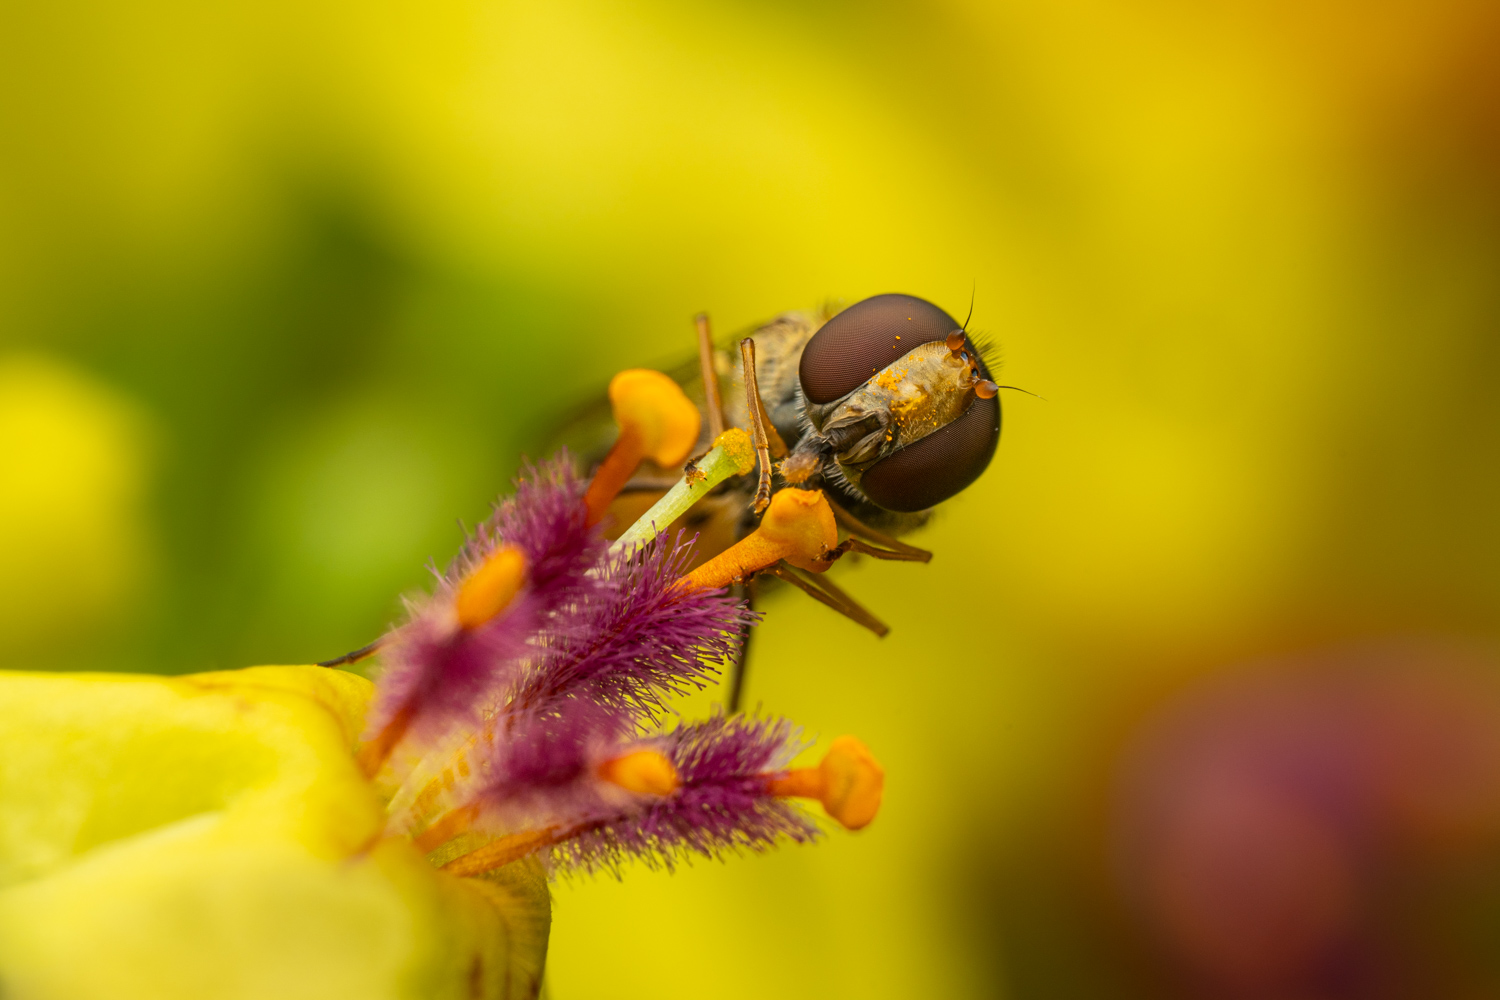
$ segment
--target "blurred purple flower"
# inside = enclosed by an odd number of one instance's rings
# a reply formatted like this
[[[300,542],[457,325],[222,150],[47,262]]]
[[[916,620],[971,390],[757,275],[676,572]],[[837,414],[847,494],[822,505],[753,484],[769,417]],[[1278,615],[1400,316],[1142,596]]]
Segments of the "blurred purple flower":
[[[1491,662],[1438,646],[1396,644],[1318,659],[1209,686],[1155,722],[1126,764],[1116,831],[1118,868],[1127,896],[1166,951],[1205,997],[1369,998],[1450,995],[1461,972],[1447,957],[1424,953],[1417,926],[1440,915],[1448,921],[1462,889],[1442,888],[1444,870],[1493,871],[1500,856],[1500,696]]]

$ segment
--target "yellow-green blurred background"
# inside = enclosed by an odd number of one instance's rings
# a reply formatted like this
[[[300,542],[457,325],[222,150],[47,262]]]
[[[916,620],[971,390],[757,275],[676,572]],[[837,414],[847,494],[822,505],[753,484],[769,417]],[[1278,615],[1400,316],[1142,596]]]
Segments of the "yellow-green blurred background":
[[[938,553],[931,566],[862,564],[840,579],[895,628],[884,642],[792,595],[775,594],[757,642],[748,697],[824,736],[858,732],[888,767],[886,812],[867,832],[758,858],[566,883],[559,889],[549,975],[551,997],[1149,997],[1185,988],[1112,887],[1110,803],[1120,749],[1157,707],[1216,673],[1265,657],[1413,633],[1486,645],[1500,630],[1500,12],[1481,0],[845,2],[228,2],[62,0],[0,6],[0,667],[180,672],[325,658],[370,640],[458,541],[553,426],[622,367],[682,361],[700,308],[727,332],[788,309],[900,290],[941,303],[999,342],[1005,380],[1047,397],[1005,395],[1005,429],[994,467],[916,540]]]

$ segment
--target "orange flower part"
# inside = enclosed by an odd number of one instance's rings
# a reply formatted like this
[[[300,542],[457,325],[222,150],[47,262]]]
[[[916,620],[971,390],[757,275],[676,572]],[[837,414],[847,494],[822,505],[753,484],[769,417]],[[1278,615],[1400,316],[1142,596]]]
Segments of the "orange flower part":
[[[429,852],[439,847],[468,830],[480,813],[479,805],[471,804],[452,810],[445,814],[420,834],[412,839],[419,851]]]
[[[459,877],[472,877],[501,867],[566,838],[568,831],[556,826],[550,826],[542,829],[517,833],[499,838],[467,854],[454,858],[442,866],[442,870]]]
[[[663,754],[650,750],[642,750],[625,754],[607,761],[599,767],[599,778],[634,793],[664,797],[676,791],[680,784],[679,776],[672,762]]]
[[[767,778],[767,790],[772,796],[813,798],[820,801],[830,816],[849,830],[858,830],[869,824],[878,813],[883,795],[884,771],[863,743],[853,736],[845,735],[834,740],[826,756],[817,767],[790,771]]]
[[[831,507],[821,491],[785,488],[775,494],[758,528],[748,536],[681,579],[679,586],[705,589],[722,587],[783,560],[798,568],[821,573],[831,564],[822,557],[838,544],[836,524]]]
[[[589,523],[594,524],[603,518],[605,511],[643,461],[648,458],[664,468],[683,464],[698,439],[702,418],[700,412],[671,378],[657,371],[646,369],[628,369],[617,374],[611,381],[608,391],[620,435],[596,472],[585,496]]]
[[[361,745],[356,757],[357,762],[365,775],[372,778],[377,774],[395,746],[405,734],[415,713],[413,704],[408,703],[401,708],[372,740]]]
[[[466,630],[476,628],[490,621],[502,612],[514,598],[526,581],[527,561],[523,552],[512,546],[501,546],[463,580],[455,595],[454,606],[459,625]]]

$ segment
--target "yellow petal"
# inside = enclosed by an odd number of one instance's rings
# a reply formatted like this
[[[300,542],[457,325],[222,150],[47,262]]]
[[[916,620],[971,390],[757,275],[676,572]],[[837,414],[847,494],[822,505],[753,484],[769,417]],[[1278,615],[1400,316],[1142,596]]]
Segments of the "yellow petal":
[[[0,673],[0,915],[0,981],[8,996],[48,998],[393,998],[531,996],[539,979],[550,915],[545,882],[534,867],[516,865],[491,880],[457,879],[437,871],[404,839],[379,839],[384,805],[356,767],[351,753],[370,694],[370,684],[353,674],[310,667],[268,667],[179,678]]]

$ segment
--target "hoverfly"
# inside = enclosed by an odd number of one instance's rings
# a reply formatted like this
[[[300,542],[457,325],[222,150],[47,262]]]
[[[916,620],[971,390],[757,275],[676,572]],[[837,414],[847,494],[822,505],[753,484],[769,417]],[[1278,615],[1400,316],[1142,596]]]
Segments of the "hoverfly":
[[[734,351],[714,346],[706,316],[698,316],[699,360],[669,373],[705,414],[697,455],[729,425],[753,429],[759,459],[757,472],[729,480],[670,527],[698,533],[696,561],[707,560],[753,530],[771,491],[792,487],[822,488],[847,539],[833,555],[853,550],[878,558],[926,562],[932,554],[894,538],[924,524],[934,507],[965,489],[986,470],[997,447],[1002,413],[988,365],[962,325],[941,308],[914,295],[885,294],[866,299],[837,312],[787,312],[749,332]],[[682,474],[646,462],[608,509],[616,533],[636,521]],[[614,434],[607,405],[601,403],[580,414],[554,444],[568,446],[588,472],[607,450]],[[880,635],[889,629],[825,577],[812,579],[784,566],[768,571]],[[744,681],[744,648],[728,696],[731,711],[737,708]],[[746,599],[754,599],[754,579],[741,584]]]

